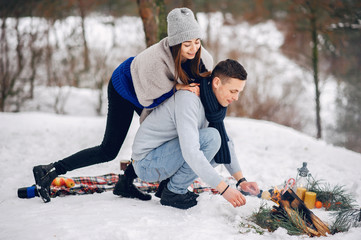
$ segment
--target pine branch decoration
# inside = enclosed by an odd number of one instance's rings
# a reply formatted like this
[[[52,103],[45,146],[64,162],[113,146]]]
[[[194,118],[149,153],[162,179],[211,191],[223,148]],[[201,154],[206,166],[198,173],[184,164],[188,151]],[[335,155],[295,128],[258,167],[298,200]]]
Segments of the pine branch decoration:
[[[316,180],[313,179],[313,181],[309,182],[308,190],[314,192],[317,194],[317,200],[321,201],[323,203],[326,210],[335,211],[345,209],[351,209],[355,207],[355,200],[352,194],[348,193],[345,189],[345,186],[343,186],[337,185],[332,188],[329,184],[325,183],[324,184],[322,180]]]
[[[263,202],[257,212],[254,212],[250,220],[254,222],[262,228],[266,229],[270,232],[274,232],[276,230],[280,227],[286,229],[289,235],[300,235],[304,233],[294,222],[290,221],[288,217],[286,212],[281,208],[274,206],[273,209],[269,207],[268,208],[264,202]]]
[[[262,228],[266,229],[270,232],[276,231],[275,230],[279,227],[278,226],[273,220],[271,214],[271,210],[273,210],[264,203],[263,201],[258,211],[253,213],[250,220],[253,222],[254,222]]]
[[[344,232],[348,231],[351,227],[361,227],[361,208],[359,209],[344,209],[334,213],[335,216],[336,214],[336,219],[334,223],[331,228],[332,234],[334,234],[338,232]]]
[[[306,234],[310,236],[327,236],[327,234],[334,234],[338,232],[345,232],[354,227],[361,227],[361,209],[355,206],[355,200],[352,194],[351,194],[346,191],[344,186],[337,185],[333,187],[321,180],[316,180],[312,178],[312,182],[309,178],[308,186],[308,190],[317,193],[317,200],[318,200],[324,203],[325,210],[334,211],[335,221],[331,227],[323,227],[324,224],[319,225],[319,221],[316,221],[311,217],[312,222],[309,221],[303,213],[298,211],[294,206],[290,206],[287,202],[282,204],[283,200],[279,202],[280,206],[267,207],[264,201],[258,211],[253,213],[250,220],[252,221],[262,228],[272,232],[281,227],[287,230],[288,234],[293,235],[297,235]]]

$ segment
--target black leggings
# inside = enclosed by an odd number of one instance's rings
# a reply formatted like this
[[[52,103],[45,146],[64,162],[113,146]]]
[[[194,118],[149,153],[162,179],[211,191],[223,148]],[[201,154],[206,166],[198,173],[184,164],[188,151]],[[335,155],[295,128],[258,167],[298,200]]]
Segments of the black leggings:
[[[124,141],[129,129],[135,110],[139,116],[142,110],[118,94],[114,88],[111,79],[108,86],[108,110],[106,128],[103,140],[101,144],[92,148],[85,149],[59,161],[54,163],[54,166],[58,175],[64,174],[68,171],[96,164],[110,161],[116,158]]]

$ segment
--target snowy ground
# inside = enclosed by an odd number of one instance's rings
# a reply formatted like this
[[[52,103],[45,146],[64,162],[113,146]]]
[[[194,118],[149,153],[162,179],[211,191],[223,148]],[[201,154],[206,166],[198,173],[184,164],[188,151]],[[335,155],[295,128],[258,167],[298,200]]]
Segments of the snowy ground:
[[[197,206],[187,210],[183,210],[162,206],[156,197],[147,202],[116,197],[110,192],[99,194],[80,196],[71,196],[52,199],[51,203],[45,204],[38,198],[28,199],[17,199],[17,188],[33,184],[32,167],[38,164],[44,164],[61,159],[77,151],[100,143],[105,125],[105,117],[60,116],[48,113],[29,112],[25,113],[0,113],[0,174],[2,181],[0,188],[0,239],[108,239],[198,239],[304,239],[306,236],[290,237],[283,228],[273,233],[258,234],[253,231],[245,233],[247,229],[240,226],[260,205],[262,201],[254,197],[246,197],[247,205],[235,209],[220,196],[202,192]],[[226,126],[235,143],[240,163],[248,180],[257,181],[262,189],[268,189],[272,186],[280,184],[285,180],[296,175],[296,169],[302,166],[302,162],[306,161],[311,172],[317,179],[324,179],[332,184],[343,184],[354,193],[358,205],[361,205],[361,155],[344,149],[332,146],[285,127],[268,122],[236,118],[226,118]],[[138,118],[135,116],[128,138],[116,160],[106,163],[77,170],[70,172],[67,176],[101,175],[107,173],[119,173],[119,161],[130,157],[132,140],[138,125]],[[327,239],[353,240],[361,239],[361,228],[354,228],[348,232],[328,237]],[[318,209],[313,212],[327,223],[331,223],[333,219],[323,210]],[[218,168],[219,172],[227,176],[223,168]]]

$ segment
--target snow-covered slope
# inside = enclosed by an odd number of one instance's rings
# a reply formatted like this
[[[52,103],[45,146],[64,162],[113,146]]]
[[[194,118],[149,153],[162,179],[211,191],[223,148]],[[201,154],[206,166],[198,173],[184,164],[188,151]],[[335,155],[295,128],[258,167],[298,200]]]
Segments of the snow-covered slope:
[[[26,112],[28,113],[0,113],[0,174],[2,183],[0,187],[0,239],[140,239],[304,239],[304,237],[290,237],[283,228],[273,233],[258,234],[253,231],[246,233],[240,225],[260,206],[262,200],[252,197],[246,197],[247,202],[245,206],[235,209],[219,195],[202,193],[197,206],[184,211],[160,205],[159,199],[155,198],[147,202],[116,197],[110,192],[99,194],[80,196],[71,196],[52,199],[51,203],[45,204],[38,198],[26,200],[17,198],[17,188],[33,184],[32,167],[38,164],[44,164],[58,160],[86,147],[90,147],[101,142],[106,121],[105,117],[62,116],[45,113]],[[263,190],[282,183],[288,178],[296,176],[296,169],[301,166],[303,161],[307,161],[310,172],[318,179],[323,179],[332,184],[343,184],[355,194],[358,205],[361,205],[361,189],[360,182],[361,154],[332,146],[285,127],[268,122],[236,118],[226,118],[226,126],[235,143],[236,151],[244,173],[248,180],[257,181]],[[132,140],[138,126],[138,117],[135,117],[127,139],[115,161],[72,171],[66,176],[98,175],[112,172],[119,173],[119,160],[128,159],[131,153]],[[348,232],[328,237],[328,239],[361,239],[361,228],[354,228]],[[326,222],[331,223],[332,219],[324,210],[317,209],[313,212]],[[227,176],[223,168],[219,167],[219,171],[222,175]]]

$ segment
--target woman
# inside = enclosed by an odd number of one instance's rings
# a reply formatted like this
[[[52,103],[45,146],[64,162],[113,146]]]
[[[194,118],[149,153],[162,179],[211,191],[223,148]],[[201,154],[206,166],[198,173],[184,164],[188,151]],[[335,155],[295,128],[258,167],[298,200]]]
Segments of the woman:
[[[200,39],[202,34],[200,27],[195,19],[192,11],[186,8],[176,8],[167,15],[168,29],[168,37],[148,48],[135,57],[131,57],[121,64],[113,73],[108,88],[108,108],[107,123],[103,142],[98,146],[83,150],[62,160],[46,165],[34,166],[33,173],[39,194],[45,203],[50,201],[50,184],[54,178],[67,172],[79,168],[113,160],[117,155],[124,141],[130,126],[134,112],[140,115],[142,111],[152,109],[174,94],[175,90],[186,89],[199,95],[199,89],[194,80],[212,69],[213,62],[212,58],[207,51],[201,49]],[[149,200],[151,196],[140,191],[133,185],[133,180],[137,177],[132,166],[130,164],[120,179],[114,194],[126,197],[134,197],[144,200]],[[142,114],[142,120],[146,114]]]

